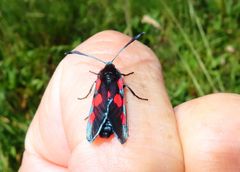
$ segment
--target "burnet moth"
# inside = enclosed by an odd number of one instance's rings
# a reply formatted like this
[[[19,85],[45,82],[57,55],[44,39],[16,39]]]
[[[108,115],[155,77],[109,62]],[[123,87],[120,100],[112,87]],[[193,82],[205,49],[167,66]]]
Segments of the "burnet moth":
[[[135,94],[133,90],[129,86],[124,83],[123,77],[133,74],[133,72],[126,74],[121,73],[115,66],[113,62],[119,55],[123,50],[133,42],[141,37],[145,33],[143,32],[134,37],[124,46],[118,52],[112,60],[108,62],[106,62],[93,56],[77,51],[71,51],[64,54],[75,54],[92,58],[96,60],[105,64],[105,67],[97,73],[90,71],[92,73],[97,75],[97,79],[92,85],[87,95],[79,99],[81,100],[87,98],[95,85],[95,89],[92,104],[88,118],[87,129],[87,139],[90,143],[94,141],[98,135],[103,138],[108,138],[114,133],[122,144],[125,143],[129,135],[128,134],[127,116],[126,109],[124,90],[124,88],[128,88],[133,95],[139,99],[144,100],[148,100],[147,98],[142,98]]]

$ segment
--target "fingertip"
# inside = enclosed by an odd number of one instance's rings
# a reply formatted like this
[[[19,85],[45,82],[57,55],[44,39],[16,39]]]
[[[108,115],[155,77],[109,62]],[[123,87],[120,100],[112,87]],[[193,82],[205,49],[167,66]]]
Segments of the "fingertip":
[[[191,100],[183,103],[175,107],[174,109],[177,115],[184,115],[184,113],[191,113],[191,111],[198,110],[213,110],[213,107],[217,107],[223,103],[226,104],[226,106],[221,106],[221,108],[223,108],[235,101],[240,101],[240,97],[239,94],[229,93],[213,93],[215,94],[211,94],[207,95],[197,98]],[[206,107],[212,107],[210,108],[204,108]],[[218,107],[217,109],[219,109]],[[201,107],[203,108],[200,108]]]
[[[222,93],[218,93],[201,97],[184,103],[175,108],[180,136],[184,153],[186,170],[189,171],[212,171],[218,169],[218,171],[236,171],[239,166],[239,152],[238,152],[240,143],[238,137],[240,133],[239,131],[240,121],[240,106],[239,108],[240,100],[240,96],[236,94]]]

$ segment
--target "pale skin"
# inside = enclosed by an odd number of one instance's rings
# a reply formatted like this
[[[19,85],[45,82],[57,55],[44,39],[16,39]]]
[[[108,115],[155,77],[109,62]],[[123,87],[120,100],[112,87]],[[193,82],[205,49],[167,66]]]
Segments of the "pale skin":
[[[92,94],[82,101],[76,98],[85,96],[97,76],[89,72],[89,70],[97,72],[105,66],[95,60],[76,55],[69,55],[64,58],[57,68],[44,94],[41,102],[27,133],[25,144],[25,152],[19,172],[51,172],[108,171],[121,172],[126,171],[130,172],[163,171],[179,172],[183,171],[206,172],[240,171],[240,96],[236,94],[214,94],[191,100],[173,108],[170,102],[165,88],[160,64],[153,52],[140,42],[136,41],[123,51],[114,62],[115,66],[123,73],[135,72],[133,74],[124,78],[125,82],[141,97],[147,97],[149,101],[138,100],[125,88],[129,130],[129,138],[123,146],[114,135],[108,139],[97,138],[92,144],[86,140],[86,118],[91,105]],[[116,31],[103,31],[93,36],[74,49],[103,59],[108,62],[127,41],[131,38]]]

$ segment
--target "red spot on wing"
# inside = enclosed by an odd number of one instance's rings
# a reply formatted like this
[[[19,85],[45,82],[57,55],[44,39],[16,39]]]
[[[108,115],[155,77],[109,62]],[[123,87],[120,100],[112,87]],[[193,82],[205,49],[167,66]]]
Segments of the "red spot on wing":
[[[97,94],[94,99],[94,106],[99,106],[97,105],[101,104],[102,100],[102,98],[101,94]]]
[[[119,90],[122,89],[123,89],[123,80],[124,79],[120,78],[117,83]]]
[[[89,120],[90,123],[92,124],[94,121],[96,116],[95,115],[93,111],[90,115]]]
[[[107,94],[109,95],[107,95],[109,99],[111,95],[110,91],[109,90]]]
[[[123,105],[123,101],[120,95],[118,94],[116,94],[114,98],[114,103],[119,107],[121,107]]]
[[[101,84],[101,80],[99,79],[97,79],[96,84],[96,90],[99,90]]]
[[[122,125],[126,125],[126,114],[125,116],[123,112],[121,115],[121,117]]]

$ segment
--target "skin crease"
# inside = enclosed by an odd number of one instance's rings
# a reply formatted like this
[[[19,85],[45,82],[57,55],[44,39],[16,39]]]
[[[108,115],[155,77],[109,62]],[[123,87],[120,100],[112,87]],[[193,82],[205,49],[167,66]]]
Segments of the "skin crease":
[[[137,40],[124,50],[114,62],[115,66],[123,73],[135,72],[132,76],[125,76],[124,80],[139,96],[148,98],[150,101],[143,101],[138,99],[125,89],[129,130],[129,139],[122,146],[114,136],[108,139],[97,138],[92,144],[86,141],[86,122],[84,119],[88,114],[91,105],[92,93],[86,100],[77,100],[77,98],[85,96],[92,84],[96,80],[96,76],[88,71],[99,72],[105,65],[92,59],[75,55],[69,55],[64,58],[57,68],[46,90],[26,136],[24,157],[19,172],[33,171],[40,172],[63,172],[68,171],[72,172],[87,171],[144,171],[169,171],[173,172],[190,171],[240,171],[240,141],[238,137],[240,133],[240,96],[235,94],[214,94],[189,101],[173,109],[165,89],[160,64],[152,51]],[[120,48],[131,38],[116,31],[103,31],[91,37],[75,49],[85,53],[93,55],[105,61],[111,60]]]

